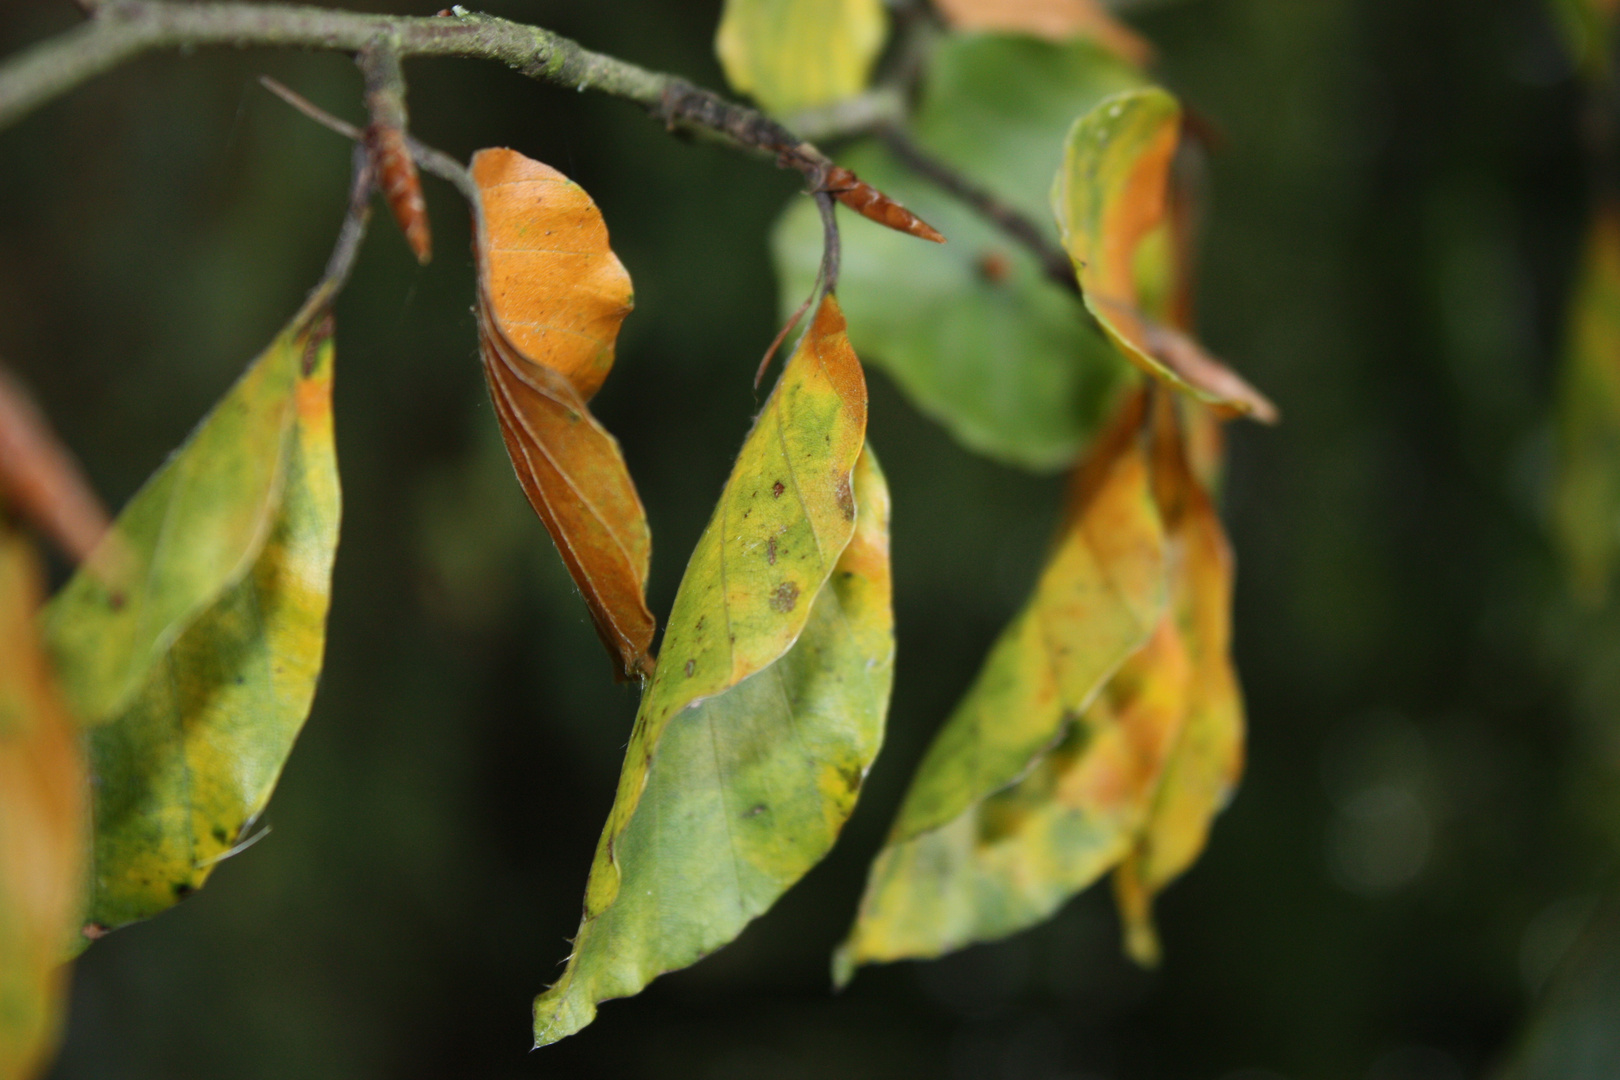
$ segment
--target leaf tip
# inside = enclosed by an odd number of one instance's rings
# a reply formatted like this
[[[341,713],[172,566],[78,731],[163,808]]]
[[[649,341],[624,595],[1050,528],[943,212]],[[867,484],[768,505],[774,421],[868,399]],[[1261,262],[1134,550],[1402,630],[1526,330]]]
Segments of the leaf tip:
[[[848,942],[844,942],[834,951],[831,967],[832,983],[835,991],[843,991],[850,983],[858,970],[859,962],[855,956],[853,946]]]
[[[1162,950],[1158,935],[1150,917],[1137,921],[1133,921],[1126,927],[1124,943],[1126,952],[1134,962],[1146,969],[1152,970],[1159,967],[1162,957]]]

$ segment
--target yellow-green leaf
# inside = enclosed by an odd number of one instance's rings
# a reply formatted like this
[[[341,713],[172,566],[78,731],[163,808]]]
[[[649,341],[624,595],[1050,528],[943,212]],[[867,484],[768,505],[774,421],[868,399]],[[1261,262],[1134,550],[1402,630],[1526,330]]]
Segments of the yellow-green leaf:
[[[887,14],[882,0],[726,0],[716,39],[716,50],[727,79],[735,90],[750,95],[769,111],[781,114],[834,101],[862,91],[887,34]]]
[[[128,503],[102,542],[42,613],[44,635],[69,702],[81,724],[100,724],[121,713],[159,660],[187,626],[246,573],[267,537],[283,483],[287,443],[294,420],[294,388],[300,368],[315,345],[307,328],[295,320],[255,362],[184,443]]]
[[[1150,491],[1148,458],[1139,438],[1142,398],[1132,398],[1099,440],[1076,482],[1075,508],[1029,602],[993,647],[977,679],[926,753],[895,822],[891,844],[946,824],[995,791],[1013,782],[1060,738],[1067,720],[1083,710],[1124,660],[1143,645],[1165,604],[1163,533]]]
[[[1124,856],[1130,844],[1130,800],[1113,820],[1096,821],[1089,792],[1119,788],[1133,769],[1129,739],[1109,717],[1129,707],[1177,717],[1176,699],[1163,704],[1161,691],[1132,692],[1143,704],[1096,699],[1160,621],[1166,600],[1164,538],[1151,492],[1149,460],[1140,436],[1144,402],[1138,394],[1120,411],[1077,478],[1075,506],[1030,602],[993,648],[980,675],[925,755],[885,847],[875,860],[857,920],[834,965],[840,983],[862,963],[941,953],[1028,927]]]
[[[855,927],[835,959],[835,979],[845,982],[859,964],[938,955],[978,942],[994,940],[1035,925],[1126,857],[1143,818],[1147,795],[1187,704],[1189,666],[1181,643],[1163,621],[1145,646],[1127,661],[1083,715],[1066,724],[1062,739],[1014,784],[996,792],[942,827],[886,847],[874,865]]]
[[[848,815],[880,741],[891,679],[893,647],[888,560],[886,487],[870,451],[864,453],[865,386],[834,301],[827,299],[756,423],[681,583],[668,625],[663,656],[637,715],[615,804],[593,862],[582,924],[562,979],[535,1001],[535,1042],[551,1043],[588,1025],[602,1000],[635,994],[659,974],[689,965],[731,940],[826,853]]]
[[[59,1036],[68,971],[63,962],[64,948],[76,926],[83,884],[88,792],[79,739],[58,694],[40,643],[35,618],[42,594],[37,560],[28,542],[7,529],[0,530],[0,1079],[26,1080],[44,1071]]]
[[[1162,233],[1170,168],[1179,137],[1181,110],[1175,98],[1158,88],[1125,91],[1104,99],[1074,123],[1066,140],[1064,159],[1052,185],[1051,202],[1064,244],[1074,264],[1088,307],[1118,349],[1145,372],[1205,402],[1270,422],[1276,418],[1275,406],[1239,376],[1203,351],[1193,339],[1144,315],[1138,293],[1138,257],[1145,241]]]
[[[331,418],[332,350],[329,321],[302,314],[259,364],[290,368],[288,437],[280,451],[282,481],[272,501],[268,536],[248,570],[190,625],[155,664],[139,693],[115,720],[90,732],[95,834],[88,925],[107,929],[152,916],[203,885],[215,865],[243,841],[268,800],[312,702],[323,656],[332,564],[338,536],[340,501]]]
[[[1620,207],[1608,206],[1599,213],[1592,225],[1583,267],[1568,311],[1568,334],[1560,386],[1558,427],[1559,463],[1553,498],[1553,525],[1577,595],[1595,606],[1606,597],[1620,550]]]

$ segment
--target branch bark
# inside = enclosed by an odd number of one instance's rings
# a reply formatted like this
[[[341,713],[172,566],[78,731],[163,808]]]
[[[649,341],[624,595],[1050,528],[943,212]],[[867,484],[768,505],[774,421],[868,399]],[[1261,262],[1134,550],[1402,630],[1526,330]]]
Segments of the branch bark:
[[[821,152],[757,111],[725,99],[673,75],[651,71],[590,49],[545,29],[490,16],[461,12],[448,16],[416,17],[364,14],[297,5],[219,2],[177,3],[170,0],[100,0],[86,24],[0,61],[0,128],[4,128],[63,93],[145,52],[167,49],[213,47],[289,47],[357,53],[381,41],[398,57],[449,57],[498,61],[536,80],[578,91],[592,90],[640,104],[668,127],[716,135],[740,147],[774,155],[781,165],[797,169],[815,184],[831,164]]]

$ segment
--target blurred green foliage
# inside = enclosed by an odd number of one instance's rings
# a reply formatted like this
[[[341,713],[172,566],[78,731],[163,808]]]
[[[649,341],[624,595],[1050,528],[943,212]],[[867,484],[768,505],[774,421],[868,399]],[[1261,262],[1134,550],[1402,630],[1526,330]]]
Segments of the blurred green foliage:
[[[874,372],[871,431],[892,485],[899,658],[890,734],[851,824],[832,856],[731,947],[604,1013],[581,1035],[529,1056],[529,1000],[559,970],[636,702],[615,684],[563,568],[509,474],[477,367],[465,209],[441,184],[428,189],[441,255],[424,270],[380,223],[337,310],[337,436],[346,508],[325,678],[267,819],[274,831],[175,911],[102,940],[79,962],[62,1077],[991,1077],[1141,1080],[1452,1080],[1493,1070],[1576,946],[1591,899],[1612,889],[1620,843],[1620,618],[1573,607],[1545,538],[1552,391],[1567,296],[1590,203],[1579,136],[1582,95],[1556,22],[1536,0],[1188,0],[1148,8],[1136,22],[1160,47],[1163,78],[1217,130],[1199,295],[1202,338],[1280,403],[1280,428],[1233,427],[1225,506],[1239,560],[1236,644],[1252,728],[1250,767],[1203,860],[1160,904],[1166,964],[1150,975],[1123,960],[1106,896],[1093,889],[1044,928],[936,963],[875,968],[830,997],[826,967],[907,775],[1036,575],[1061,484],[970,457]],[[123,502],[274,334],[319,274],[345,203],[349,148],[256,87],[261,71],[356,120],[360,78],[343,57],[231,51],[145,57],[0,134],[0,353],[23,374],[111,502]],[[594,195],[637,286],[615,373],[592,407],[621,439],[654,526],[653,606],[663,612],[757,405],[749,380],[777,319],[767,231],[798,179],[712,147],[682,145],[624,104],[549,90],[488,64],[420,60],[408,66],[415,131],[452,154],[506,144],[561,168]],[[716,2],[509,0],[488,7],[714,87]],[[0,43],[7,51],[76,22],[70,3],[7,5]]]

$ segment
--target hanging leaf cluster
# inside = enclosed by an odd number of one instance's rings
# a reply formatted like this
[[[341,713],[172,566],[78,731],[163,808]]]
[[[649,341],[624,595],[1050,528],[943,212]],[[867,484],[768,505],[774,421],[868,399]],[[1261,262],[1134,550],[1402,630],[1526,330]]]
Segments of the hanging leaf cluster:
[[[1068,504],[1035,589],[1001,634],[915,774],[835,963],[840,982],[865,963],[938,954],[1026,929],[1110,872],[1133,957],[1157,960],[1152,899],[1195,861],[1241,772],[1243,712],[1229,647],[1233,564],[1215,504],[1222,418],[1276,419],[1272,404],[1190,335],[1179,105],[1140,69],[1152,50],[1092,0],[940,0],[945,35],[928,34],[914,110],[878,136],[839,149],[836,166],[807,144],[767,147],[811,163],[812,196],[789,207],[773,235],[784,309],[812,313],[747,435],[683,575],[655,657],[656,620],[647,603],[651,527],[620,447],[588,407],[610,373],[634,293],[594,200],[561,172],[507,148],[479,151],[467,170],[425,152],[408,136],[398,69],[364,52],[370,111],[345,243],[358,242],[368,192],[380,190],[419,259],[431,253],[416,159],[458,182],[473,211],[478,352],[497,421],[520,486],[572,576],[617,675],[642,688],[616,795],[590,868],[581,924],[559,979],[534,1002],[535,1043],[553,1042],[589,1024],[599,1006],[724,947],[829,852],[881,748],[894,668],[887,486],[868,436],[865,359],[889,373],[911,401],[969,448],[1016,468],[1070,471]],[[316,694],[341,510],[332,420],[333,299],[348,268],[334,268],[304,307],[108,527],[36,417],[0,382],[0,489],[11,506],[83,561],[43,609],[29,543],[7,523],[0,544],[0,1077],[31,1075],[48,1053],[61,996],[62,958],[101,934],[160,912],[204,885],[214,867],[262,836],[261,816]],[[774,113],[841,106],[868,90],[890,26],[880,0],[727,0],[715,47],[732,86]],[[834,199],[864,215],[840,231]]]

